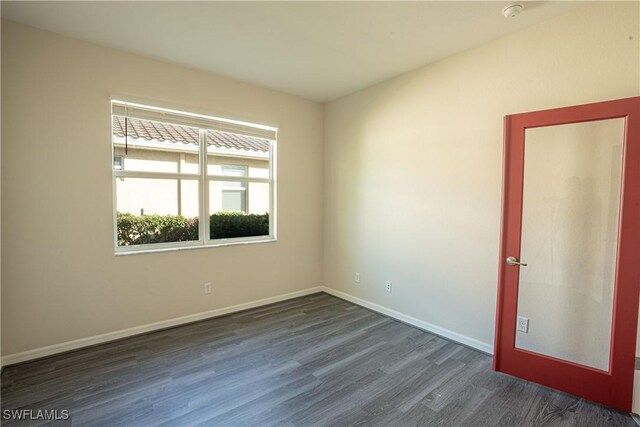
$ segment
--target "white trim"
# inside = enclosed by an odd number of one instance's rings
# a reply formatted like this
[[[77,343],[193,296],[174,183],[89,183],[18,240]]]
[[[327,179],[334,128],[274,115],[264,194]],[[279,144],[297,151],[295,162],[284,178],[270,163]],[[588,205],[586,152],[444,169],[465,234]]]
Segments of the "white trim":
[[[331,288],[323,286],[322,290],[327,293],[355,304],[392,318],[431,333],[475,349],[491,355],[493,354],[493,345],[478,340],[438,326],[374,303]]]
[[[174,242],[150,244],[123,246],[117,246],[115,256],[140,254],[157,253],[178,251],[194,249],[223,247],[241,245],[277,242],[277,240],[274,236],[266,235],[264,236],[255,236],[220,239],[208,239],[206,244],[201,241]]]
[[[112,219],[113,227],[112,231],[113,237],[113,244],[114,248],[118,248],[118,237],[117,214],[117,179],[114,174],[119,171],[115,170],[113,162],[113,158],[115,155],[116,150],[112,139],[113,135],[113,123],[112,114],[110,114],[109,117],[110,135],[110,139],[109,139],[111,151],[110,163],[109,167],[112,172]]]
[[[156,322],[144,325],[75,340],[38,348],[1,357],[1,363],[3,367],[31,360],[49,356],[94,345],[100,344],[145,333],[217,317],[253,308],[259,307],[323,291],[323,287],[315,287],[304,290],[298,291],[232,306]]]
[[[209,164],[205,146],[206,144],[206,130],[201,128],[198,130],[199,134],[199,152],[198,156],[200,176],[199,185],[200,194],[199,195],[199,239],[204,245],[210,234],[209,194],[209,183],[206,178],[208,171]]]
[[[277,143],[277,130],[276,132],[275,139],[271,141],[269,153],[269,173],[270,183],[269,187],[270,195],[269,201],[270,205],[269,209],[269,233],[277,240]]]
[[[191,240],[189,241],[185,241],[169,242],[146,244],[135,245],[117,246],[115,249],[117,255],[124,253],[133,253],[158,252],[167,251],[173,249],[177,250],[189,248],[203,247],[203,242],[199,240]]]

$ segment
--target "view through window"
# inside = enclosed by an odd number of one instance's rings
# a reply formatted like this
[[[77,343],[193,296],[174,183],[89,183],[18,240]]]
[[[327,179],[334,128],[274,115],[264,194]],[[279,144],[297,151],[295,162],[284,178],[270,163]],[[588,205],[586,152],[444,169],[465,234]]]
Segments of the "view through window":
[[[275,239],[274,220],[274,169],[275,129],[268,127],[114,101],[112,105],[112,130],[116,249],[119,252],[226,244]]]

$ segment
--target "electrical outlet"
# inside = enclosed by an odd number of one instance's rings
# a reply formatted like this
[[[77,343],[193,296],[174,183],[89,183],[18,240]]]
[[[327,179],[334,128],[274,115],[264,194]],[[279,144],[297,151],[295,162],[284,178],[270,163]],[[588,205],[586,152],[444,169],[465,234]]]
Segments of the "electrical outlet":
[[[360,274],[361,273],[357,272],[355,274],[355,283],[360,283]]]
[[[205,283],[204,286],[204,294],[211,294],[212,290],[212,286],[211,283]]]
[[[522,316],[518,316],[517,319],[517,330],[524,333],[528,333],[529,322],[528,318]]]
[[[392,282],[390,281],[386,281],[385,284],[385,289],[387,293],[391,293],[392,291]]]

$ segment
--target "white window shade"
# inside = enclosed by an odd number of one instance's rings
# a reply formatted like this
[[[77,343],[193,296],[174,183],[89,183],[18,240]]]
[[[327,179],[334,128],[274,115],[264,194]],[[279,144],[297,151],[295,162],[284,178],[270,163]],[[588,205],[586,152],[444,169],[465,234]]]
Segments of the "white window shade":
[[[165,109],[121,101],[112,100],[112,114],[120,116],[164,122],[169,123],[217,130],[232,133],[268,139],[275,140],[277,129],[273,127],[214,117]]]

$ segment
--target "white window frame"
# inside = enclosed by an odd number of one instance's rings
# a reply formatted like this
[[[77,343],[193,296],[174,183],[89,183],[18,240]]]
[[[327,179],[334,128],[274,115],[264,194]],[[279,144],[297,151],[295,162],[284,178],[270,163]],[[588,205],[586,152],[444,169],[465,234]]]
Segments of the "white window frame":
[[[110,144],[112,149],[111,161],[113,201],[113,224],[114,250],[116,255],[121,255],[170,251],[201,248],[221,247],[233,245],[272,242],[277,242],[276,193],[277,128],[263,125],[146,105],[117,100],[112,100]],[[125,246],[118,246],[117,225],[117,180],[123,178],[176,179],[197,180],[199,184],[199,240]],[[199,173],[181,173],[147,172],[116,170],[114,166],[115,147],[112,128],[114,115],[123,115],[115,113],[116,107],[119,111],[125,111],[126,116],[166,122],[181,125],[199,127]],[[269,235],[219,239],[210,239],[209,184],[213,181],[222,181],[245,182],[248,189],[250,182],[269,183]],[[207,129],[230,132],[244,133],[265,138],[270,141],[269,160],[269,178],[242,177],[208,173],[208,152],[206,140]]]

